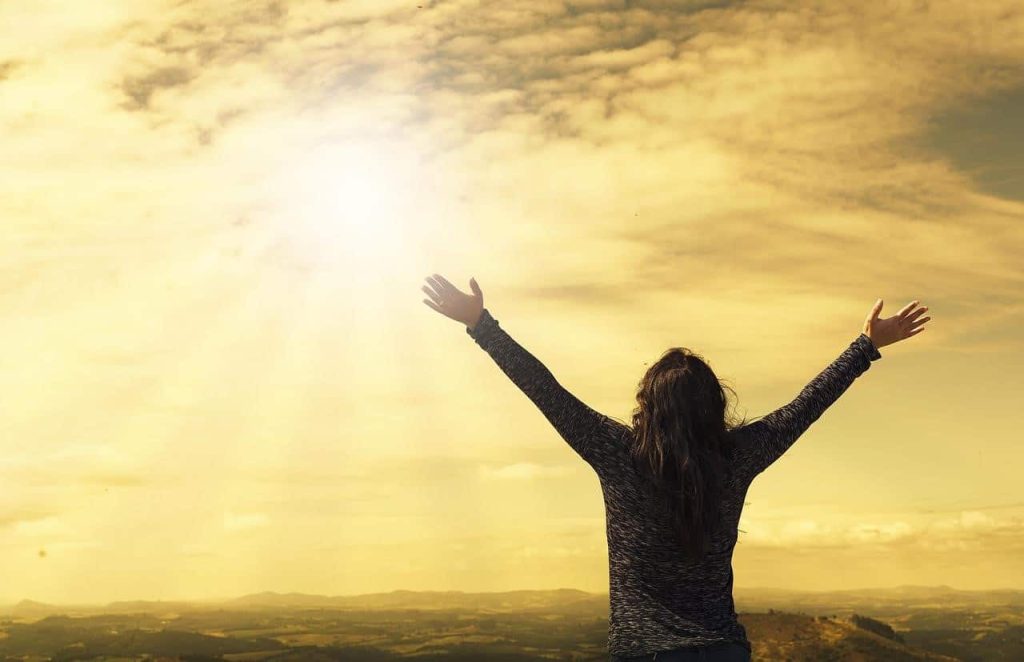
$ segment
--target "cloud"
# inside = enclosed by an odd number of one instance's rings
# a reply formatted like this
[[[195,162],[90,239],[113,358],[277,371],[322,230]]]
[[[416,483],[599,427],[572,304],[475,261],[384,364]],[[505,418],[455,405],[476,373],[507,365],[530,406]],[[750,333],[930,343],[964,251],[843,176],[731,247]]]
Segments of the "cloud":
[[[481,478],[489,480],[535,480],[541,478],[554,478],[577,474],[577,468],[568,466],[547,466],[531,463],[521,462],[512,464],[494,467],[490,466],[481,466],[479,474]]]
[[[739,543],[748,548],[783,548],[796,547],[804,549],[851,548],[870,548],[874,550],[917,550],[922,553],[949,550],[974,550],[980,553],[991,552],[1003,553],[1011,549],[1024,549],[1024,517],[1010,514],[996,516],[977,510],[965,510],[952,517],[923,518],[910,512],[902,517],[884,520],[834,517],[829,520],[814,518],[785,519],[771,524],[744,516],[741,520]]]
[[[127,106],[130,110],[140,110],[149,108],[151,96],[160,90],[184,85],[195,78],[198,74],[183,67],[163,67],[139,77],[127,78],[123,84],[123,91],[130,101]]]
[[[60,553],[65,551],[92,550],[101,549],[105,546],[101,541],[90,539],[72,539],[68,540],[50,541],[45,543],[45,549],[48,555]]]
[[[77,485],[111,487],[134,487],[150,484],[158,480],[150,470],[143,469],[139,462],[110,445],[92,444],[69,444],[54,451],[35,451],[18,455],[13,454],[0,458],[0,477],[6,484],[38,485],[65,487]]]
[[[1018,120],[1020,111],[1024,104],[1024,85],[992,94],[974,102],[963,102],[933,118],[933,125],[926,137],[926,143],[948,156],[959,171],[964,173],[982,192],[1010,200],[1024,201],[1024,175],[1020,164],[1024,151],[1024,132]]]
[[[222,556],[222,554],[212,549],[208,544],[192,542],[194,543],[184,543],[177,549],[180,556],[192,558],[216,558]]]
[[[12,73],[22,64],[16,60],[7,60],[5,61],[0,61],[0,82],[12,75]]]
[[[556,545],[552,546],[536,546],[528,545],[520,548],[516,555],[526,558],[588,558],[593,556],[593,549],[588,547],[569,547]]]
[[[22,536],[35,537],[51,538],[74,533],[74,529],[62,518],[57,516],[47,516],[42,518],[24,519],[14,524],[14,533]]]
[[[224,515],[224,528],[228,531],[242,531],[265,527],[270,524],[270,519],[266,514],[257,512],[251,513],[236,513],[226,512]]]
[[[0,506],[0,529],[30,525],[40,522],[47,521],[56,516],[56,513],[52,510],[47,508],[16,504],[14,505],[6,505]]]
[[[672,56],[675,52],[675,46],[668,40],[656,39],[644,43],[635,48],[593,51],[573,58],[569,61],[567,69],[571,71],[576,70],[599,69],[607,71],[623,69],[645,64],[662,56]]]

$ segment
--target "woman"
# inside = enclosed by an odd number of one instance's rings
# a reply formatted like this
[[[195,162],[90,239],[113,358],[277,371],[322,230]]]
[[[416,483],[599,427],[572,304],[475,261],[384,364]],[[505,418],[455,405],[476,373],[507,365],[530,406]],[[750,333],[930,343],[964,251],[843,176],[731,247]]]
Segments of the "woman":
[[[878,349],[920,333],[930,317],[919,318],[927,309],[914,300],[890,318],[878,318],[883,304],[879,298],[865,320],[862,333],[790,403],[751,423],[727,419],[725,390],[705,360],[683,347],[670,348],[649,368],[640,383],[630,427],[592,409],[561,386],[545,366],[509,336],[483,306],[483,295],[475,279],[470,279],[471,295],[462,292],[436,273],[422,289],[429,297],[423,303],[467,327],[466,331],[536,405],[570,447],[597,472],[604,497],[609,558],[610,598],[608,649],[613,662],[638,660],[747,662],[751,659],[751,646],[734,610],[732,559],[744,497],[752,480],[780,456],[880,355]]]

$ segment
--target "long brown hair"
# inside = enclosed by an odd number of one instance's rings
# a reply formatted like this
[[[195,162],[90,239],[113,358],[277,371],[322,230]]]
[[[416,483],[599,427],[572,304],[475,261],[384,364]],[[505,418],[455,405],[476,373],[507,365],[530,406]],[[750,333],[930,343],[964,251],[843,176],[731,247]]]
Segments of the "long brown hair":
[[[686,348],[674,347],[665,351],[643,376],[636,392],[637,406],[632,415],[634,443],[631,453],[636,465],[647,474],[649,487],[652,493],[668,501],[673,527],[686,557],[699,561],[709,550],[711,534],[721,522],[721,507],[725,481],[732,471],[733,440],[726,432],[747,422],[727,415],[726,388],[736,396],[732,388],[720,380],[702,357]]]

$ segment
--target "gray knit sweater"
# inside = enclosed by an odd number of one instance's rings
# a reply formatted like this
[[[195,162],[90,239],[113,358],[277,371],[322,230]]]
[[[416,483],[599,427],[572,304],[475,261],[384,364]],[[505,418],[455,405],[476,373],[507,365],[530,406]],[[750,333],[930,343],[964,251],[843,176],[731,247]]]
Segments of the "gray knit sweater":
[[[485,308],[475,327],[465,330],[539,409],[569,446],[597,472],[604,498],[609,559],[609,654],[633,656],[688,646],[704,646],[731,641],[751,649],[744,627],[739,623],[733,601],[732,553],[737,540],[739,519],[747,490],[754,478],[781,456],[812,423],[881,355],[869,337],[861,333],[841,354],[802,389],[792,402],[751,423],[732,430],[736,444],[733,476],[727,481],[722,509],[724,526],[712,536],[711,552],[700,562],[684,560],[672,532],[667,506],[648,497],[629,453],[632,436],[631,428],[587,406],[558,383],[549,369],[508,335]]]

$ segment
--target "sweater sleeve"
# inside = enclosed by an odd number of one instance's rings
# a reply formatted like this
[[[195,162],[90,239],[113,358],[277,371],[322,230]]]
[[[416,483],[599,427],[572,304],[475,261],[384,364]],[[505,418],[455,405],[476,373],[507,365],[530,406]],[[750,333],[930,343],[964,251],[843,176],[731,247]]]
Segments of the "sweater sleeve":
[[[485,307],[475,327],[465,329],[478,345],[486,351],[499,367],[539,409],[559,434],[577,454],[595,469],[612,460],[595,440],[598,429],[610,419],[586,405],[558,383],[552,373],[535,357],[508,335]]]
[[[751,479],[763,471],[785,453],[806,430],[844,393],[857,377],[870,368],[871,362],[881,358],[881,354],[868,336],[861,333],[838,357],[805,386],[792,402],[743,427],[741,447],[745,453]]]

